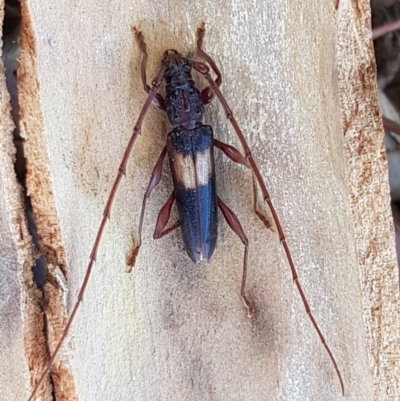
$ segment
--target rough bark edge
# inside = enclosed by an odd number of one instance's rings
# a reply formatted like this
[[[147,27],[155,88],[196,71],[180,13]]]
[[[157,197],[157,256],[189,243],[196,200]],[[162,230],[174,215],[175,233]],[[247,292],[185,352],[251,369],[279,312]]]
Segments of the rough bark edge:
[[[47,263],[47,281],[44,289],[46,330],[36,330],[36,337],[42,336],[47,342],[47,350],[41,350],[39,356],[38,352],[30,363],[31,383],[33,387],[40,376],[64,329],[67,316],[67,287],[65,283],[65,277],[67,273],[67,263],[53,191],[48,162],[48,157],[40,101],[40,89],[37,64],[37,43],[29,12],[27,1],[21,1],[22,22],[20,42],[21,48],[20,64],[18,71],[18,88],[20,104],[20,121],[21,133],[25,140],[25,154],[27,161],[27,172],[26,183],[28,194],[31,198],[40,242],[41,252],[45,254]],[[74,379],[68,366],[68,356],[65,352],[60,354],[52,369],[51,375],[52,387],[48,379],[46,384],[37,394],[44,399],[48,399],[49,391],[54,391],[57,400],[77,400]],[[36,347],[31,338],[26,338],[26,348],[30,349]],[[68,350],[65,345],[64,351]]]
[[[400,396],[399,380],[400,376],[400,368],[399,341],[400,337],[398,291],[398,269],[396,261],[394,231],[391,215],[387,165],[383,139],[383,126],[377,96],[374,53],[371,32],[369,0],[340,1],[337,13],[337,56],[336,63],[339,79],[339,88],[343,129],[346,145],[347,166],[353,221],[355,229],[356,249],[359,263],[364,315],[364,320],[369,364],[374,382],[374,396],[376,400],[394,400]]]
[[[23,335],[25,347],[23,351],[25,356],[28,369],[36,359],[41,359],[45,345],[43,337],[37,338],[37,332],[43,331],[43,320],[40,315],[39,303],[43,295],[33,282],[31,269],[35,262],[34,257],[34,247],[28,228],[24,205],[23,190],[18,181],[14,166],[16,155],[16,149],[13,142],[13,131],[15,127],[11,117],[11,110],[10,97],[6,87],[5,72],[2,60],[0,60],[0,132],[2,133],[0,143],[1,152],[0,159],[0,166],[2,183],[4,190],[5,202],[8,206],[9,217],[8,221],[10,230],[7,234],[11,234],[12,242],[15,246],[15,255],[18,263],[13,267],[18,285],[20,298],[14,302],[19,302],[20,314],[16,319],[23,319]],[[4,21],[4,1],[0,1],[0,20],[2,26]],[[26,347],[27,343],[34,346]],[[21,376],[25,374],[21,371]],[[24,386],[29,381],[24,382]],[[3,46],[1,39],[0,45]]]

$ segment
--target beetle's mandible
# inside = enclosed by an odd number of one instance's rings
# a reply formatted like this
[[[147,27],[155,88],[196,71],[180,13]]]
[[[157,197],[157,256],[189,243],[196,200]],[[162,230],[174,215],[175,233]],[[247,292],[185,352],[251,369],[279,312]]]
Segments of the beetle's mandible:
[[[142,33],[134,28],[134,34],[142,54],[141,75],[144,88],[148,96],[139,116],[119,167],[118,173],[108,198],[92,250],[88,267],[75,304],[60,340],[46,367],[31,394],[29,401],[33,398],[51,367],[70,328],[83,297],[96,257],[101,237],[106,223],[110,216],[111,207],[119,184],[126,171],[126,165],[136,139],[141,131],[142,122],[151,104],[166,112],[170,123],[173,128],[167,138],[167,143],[160,155],[143,198],[138,234],[138,243],[133,252],[130,263],[134,265],[141,243],[142,226],[146,202],[152,191],[160,181],[164,159],[168,154],[174,189],[158,216],[154,236],[157,240],[180,226],[186,251],[193,262],[211,259],[217,240],[217,209],[220,209],[227,223],[240,239],[244,246],[243,274],[240,293],[249,317],[254,314],[254,307],[246,295],[246,286],[248,251],[248,240],[237,217],[217,195],[215,183],[214,147],[218,148],[233,161],[249,167],[252,171],[256,182],[261,190],[263,199],[270,210],[296,286],[306,311],[333,365],[339,380],[342,394],[344,394],[343,381],[335,359],[311,311],[301,285],[280,223],[263,180],[240,128],[219,88],[222,82],[222,76],[216,64],[202,48],[205,32],[204,23],[197,29],[197,55],[202,61],[195,61],[186,58],[174,50],[167,50],[164,54],[159,71],[149,87],[146,77],[147,50]],[[212,101],[214,97],[218,98],[243,148],[244,156],[233,147],[214,139],[212,127],[202,124],[204,106]],[[198,71],[206,80],[209,85],[200,92],[192,78],[192,70]],[[177,205],[180,220],[166,228],[174,201]],[[166,83],[166,94],[164,98],[158,91],[164,78]],[[255,211],[265,224],[265,219],[256,209]],[[215,81],[210,74],[210,68],[216,75]]]

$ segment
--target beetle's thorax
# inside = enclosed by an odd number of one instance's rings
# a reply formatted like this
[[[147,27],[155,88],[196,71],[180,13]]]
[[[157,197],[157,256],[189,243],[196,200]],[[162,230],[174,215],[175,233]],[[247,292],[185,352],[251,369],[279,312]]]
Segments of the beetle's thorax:
[[[190,61],[174,50],[168,50],[164,53],[163,64],[166,70],[165,74],[166,88],[166,111],[170,122],[173,127],[181,127],[187,129],[192,129],[202,120],[204,109],[200,94],[191,76],[191,71],[192,67]]]

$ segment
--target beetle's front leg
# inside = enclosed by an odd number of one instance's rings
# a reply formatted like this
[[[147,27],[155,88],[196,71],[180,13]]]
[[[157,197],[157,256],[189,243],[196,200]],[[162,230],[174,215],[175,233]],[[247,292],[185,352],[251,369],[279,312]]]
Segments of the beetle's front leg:
[[[197,29],[197,39],[196,43],[197,53],[198,56],[209,64],[214,72],[217,76],[215,83],[218,87],[222,84],[222,75],[219,69],[216,64],[213,60],[202,48],[203,41],[205,34],[205,24],[203,21]],[[201,98],[204,105],[205,105],[211,102],[215,96],[215,94],[209,86],[202,90],[201,94]]]
[[[135,26],[132,28],[136,40],[140,48],[142,54],[141,69],[141,75],[144,91],[149,94],[150,87],[147,83],[146,73],[147,59],[148,59],[147,46],[144,41],[144,37],[141,31],[137,30]],[[162,110],[166,111],[166,105],[165,100],[161,94],[157,93],[152,103],[155,107]]]

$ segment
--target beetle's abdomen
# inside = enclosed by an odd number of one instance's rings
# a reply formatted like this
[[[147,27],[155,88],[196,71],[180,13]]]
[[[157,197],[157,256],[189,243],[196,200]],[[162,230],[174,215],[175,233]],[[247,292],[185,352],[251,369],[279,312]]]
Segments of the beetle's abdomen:
[[[172,174],[182,236],[187,253],[195,263],[200,260],[209,260],[215,248],[217,237],[217,202],[215,180],[215,173],[213,149],[213,133],[211,127],[203,125],[192,130],[175,130],[169,133],[167,144],[171,170]]]

